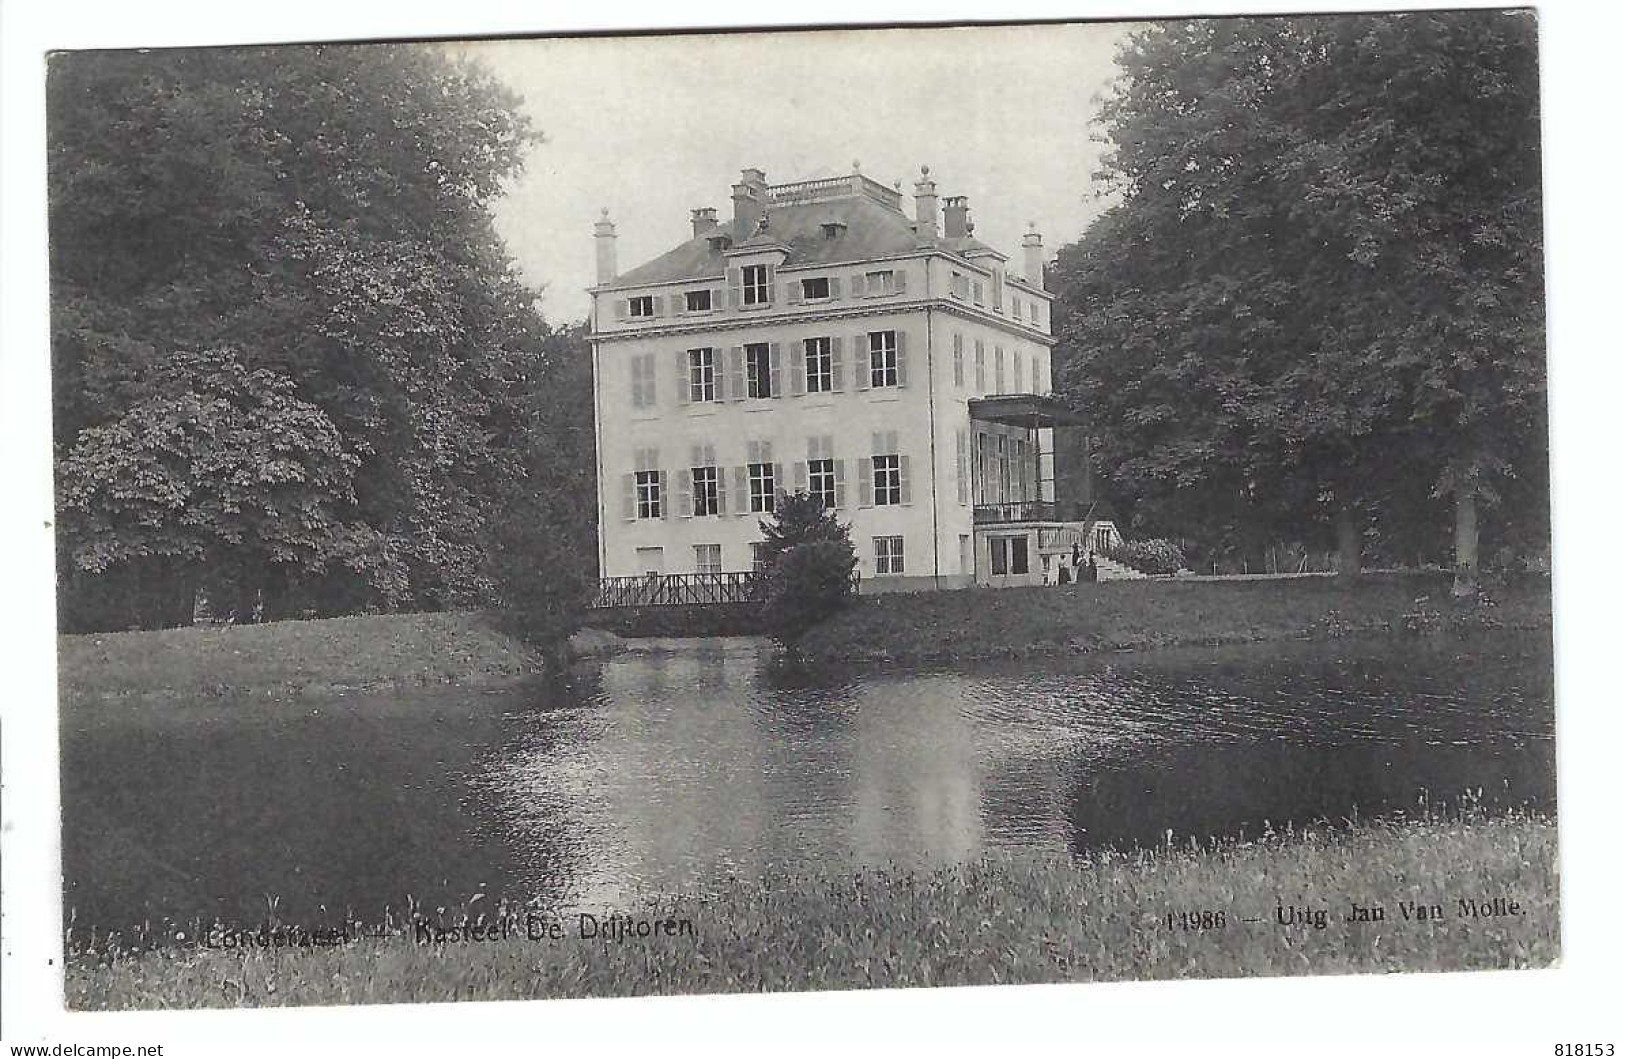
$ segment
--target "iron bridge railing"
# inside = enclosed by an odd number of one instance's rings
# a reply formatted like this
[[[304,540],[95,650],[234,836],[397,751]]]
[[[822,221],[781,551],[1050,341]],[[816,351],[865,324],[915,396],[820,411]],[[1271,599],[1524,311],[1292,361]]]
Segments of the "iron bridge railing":
[[[760,571],[739,572],[662,574],[650,574],[600,579],[598,591],[590,607],[601,608],[736,604],[761,602],[765,594],[766,580]],[[860,591],[860,576],[855,570],[852,579],[852,590],[855,595]]]

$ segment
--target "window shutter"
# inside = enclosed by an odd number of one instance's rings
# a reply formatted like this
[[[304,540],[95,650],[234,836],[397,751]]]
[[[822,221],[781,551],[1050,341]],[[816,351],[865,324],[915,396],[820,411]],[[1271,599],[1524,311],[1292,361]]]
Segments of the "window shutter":
[[[793,279],[786,284],[787,296],[787,304],[794,305],[801,303],[802,299],[802,290],[800,281]]]
[[[795,477],[794,488],[795,492],[804,493],[809,492],[809,483],[808,466],[806,461],[795,461],[794,466],[794,473]]]
[[[718,467],[716,475],[716,487],[717,505],[716,514],[720,516],[728,514],[728,490],[725,475],[722,469]]]
[[[629,391],[632,408],[643,408],[643,359],[640,355],[630,359]]]
[[[775,508],[778,502],[778,497],[786,491],[787,480],[784,474],[783,464],[775,461],[772,465],[773,478],[772,483],[772,492]]]
[[[683,518],[693,517],[694,505],[693,468],[679,470],[679,482],[680,486],[678,502],[678,515]]]
[[[747,465],[740,465],[733,468],[734,472],[734,481],[736,514],[745,515],[750,510],[749,481],[749,471]]]
[[[777,281],[776,270],[772,265],[765,265],[767,284],[766,283],[767,297],[767,304],[772,305],[774,301],[774,295]]]
[[[845,508],[847,504],[846,495],[846,460],[834,461],[835,485],[835,504],[837,508]]]
[[[663,470],[657,471],[658,490],[661,518],[665,519],[671,517],[673,504],[673,498],[670,492],[668,471]]]
[[[908,384],[907,377],[907,353],[906,334],[903,330],[894,331],[896,347],[896,372],[897,384],[899,388],[906,388]]]
[[[723,286],[711,290],[710,307],[710,311],[715,312],[721,311],[725,305],[726,290]]]
[[[906,270],[902,268],[897,268],[894,273],[895,293],[901,294],[906,293],[907,287],[906,280],[907,274]]]
[[[873,507],[873,473],[874,463],[871,457],[859,460],[859,503],[861,507]]]
[[[953,379],[955,388],[964,388],[964,352],[960,336],[956,336],[955,346],[953,356]]]
[[[691,399],[691,389],[689,365],[689,358],[686,350],[675,350],[676,388],[679,404],[689,404]]]
[[[901,504],[911,504],[910,456],[901,454],[898,458]]]
[[[744,360],[744,351],[742,346],[734,346],[729,349],[728,366],[728,396],[735,401],[743,400],[747,393],[745,381]]]
[[[628,317],[628,300],[618,298],[613,300],[615,319],[620,322],[624,322]]]
[[[866,293],[866,279],[863,273],[859,273],[852,277],[851,295],[855,298],[865,297]]]
[[[629,520],[635,519],[637,514],[636,497],[636,478],[635,473],[628,473],[623,475],[623,518]]]
[[[828,281],[829,287],[829,296],[832,301],[841,297],[841,281],[839,276],[831,276]]]
[[[804,342],[799,345],[800,353],[793,364],[789,373],[790,379],[790,391],[792,396],[800,396],[806,392],[806,376],[809,357],[806,351],[806,346]]]
[[[728,295],[727,308],[732,309],[737,309],[742,305],[741,273],[739,268],[730,268],[725,271],[728,287]]]
[[[842,392],[845,387],[845,370],[843,354],[844,346],[844,339],[840,336],[835,336],[830,339],[831,353],[831,382],[833,392]]]
[[[652,296],[651,300],[652,310],[652,316],[657,317],[663,316],[665,312],[666,301],[665,296],[657,294]]]
[[[782,375],[781,344],[777,342],[769,343],[769,397],[778,398],[782,396],[783,392],[781,379]]]
[[[872,372],[872,359],[870,354],[867,333],[861,333],[855,338],[854,366],[855,390],[866,390],[870,388]]]

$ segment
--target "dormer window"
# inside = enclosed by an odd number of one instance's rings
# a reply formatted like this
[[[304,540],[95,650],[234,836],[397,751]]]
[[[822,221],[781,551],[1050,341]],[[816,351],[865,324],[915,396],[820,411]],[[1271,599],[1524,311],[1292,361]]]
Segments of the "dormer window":
[[[817,278],[802,279],[802,294],[804,300],[828,299],[830,295],[830,282],[828,277],[821,277]]]
[[[767,264],[745,266],[741,271],[741,276],[743,295],[743,303],[748,306],[768,304],[770,297],[770,289],[769,270]]]
[[[649,318],[655,316],[652,296],[645,295],[628,299],[628,315],[633,318]]]
[[[844,221],[826,221],[821,224],[821,228],[823,236],[826,240],[832,240],[844,235],[847,227]]]

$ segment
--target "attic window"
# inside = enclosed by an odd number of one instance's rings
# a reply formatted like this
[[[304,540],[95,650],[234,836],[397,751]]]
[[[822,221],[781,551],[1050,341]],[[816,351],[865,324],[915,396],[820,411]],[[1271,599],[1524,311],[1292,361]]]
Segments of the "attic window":
[[[826,299],[830,297],[830,284],[828,276],[827,277],[811,278],[802,280],[803,296],[804,300]]]
[[[825,239],[830,240],[838,238],[845,233],[847,225],[843,221],[835,220],[823,222],[821,225],[822,232]]]
[[[707,236],[708,245],[711,251],[715,252],[727,249],[731,244],[731,239],[727,234],[720,232],[714,232]]]

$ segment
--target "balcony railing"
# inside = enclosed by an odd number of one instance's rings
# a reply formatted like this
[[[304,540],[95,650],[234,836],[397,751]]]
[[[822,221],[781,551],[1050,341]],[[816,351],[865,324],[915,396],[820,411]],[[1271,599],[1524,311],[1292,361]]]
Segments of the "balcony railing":
[[[1052,501],[1031,500],[992,504],[976,504],[973,510],[974,524],[989,524],[1046,521],[1077,521],[1082,517],[1077,504]]]

